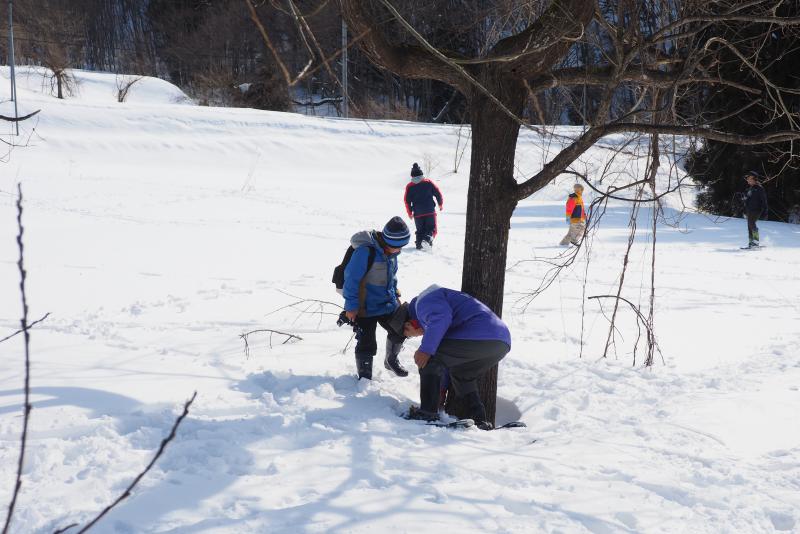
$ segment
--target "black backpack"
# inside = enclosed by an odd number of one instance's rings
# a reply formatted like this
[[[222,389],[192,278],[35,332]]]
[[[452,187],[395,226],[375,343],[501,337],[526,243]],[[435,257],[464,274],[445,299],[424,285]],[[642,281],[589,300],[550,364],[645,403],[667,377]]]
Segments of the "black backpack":
[[[331,281],[335,285],[337,292],[342,293],[345,279],[345,270],[355,250],[351,245],[347,250],[341,263],[335,267]],[[372,246],[368,246],[369,250],[369,253],[366,272],[369,272],[374,262],[376,250]]]

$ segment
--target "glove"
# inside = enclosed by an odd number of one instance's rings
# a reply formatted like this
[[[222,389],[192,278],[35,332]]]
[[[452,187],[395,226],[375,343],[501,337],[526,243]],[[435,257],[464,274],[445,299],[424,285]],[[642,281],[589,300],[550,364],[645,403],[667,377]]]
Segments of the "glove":
[[[363,330],[356,322],[351,320],[346,314],[346,311],[342,311],[339,316],[336,323],[340,327],[346,324],[346,325],[351,326],[358,339],[363,334]]]
[[[339,315],[336,325],[340,327],[346,324],[352,326],[354,326],[354,324],[346,314],[346,311],[343,310]]]

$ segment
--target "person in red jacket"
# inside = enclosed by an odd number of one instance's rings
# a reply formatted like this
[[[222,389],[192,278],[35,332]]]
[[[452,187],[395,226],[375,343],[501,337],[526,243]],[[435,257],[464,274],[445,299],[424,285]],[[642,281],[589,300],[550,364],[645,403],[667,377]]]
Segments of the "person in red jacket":
[[[423,173],[418,164],[414,162],[411,172],[411,181],[407,184],[404,197],[404,201],[409,218],[413,218],[416,226],[416,248],[421,250],[423,241],[431,247],[437,232],[436,206],[434,199],[438,203],[439,211],[443,209],[443,198],[439,189],[431,180],[424,178]]]
[[[575,184],[573,193],[569,195],[566,205],[566,221],[569,225],[568,232],[561,241],[560,245],[564,246],[569,244],[580,245],[580,240],[585,231],[586,223],[586,215],[582,195],[584,190],[583,186],[579,184]]]

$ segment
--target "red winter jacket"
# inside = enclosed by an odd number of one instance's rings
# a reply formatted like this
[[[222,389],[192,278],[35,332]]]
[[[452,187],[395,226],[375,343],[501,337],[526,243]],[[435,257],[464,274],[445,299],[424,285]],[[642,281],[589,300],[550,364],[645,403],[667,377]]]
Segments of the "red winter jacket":
[[[443,203],[443,197],[438,187],[431,181],[427,179],[423,179],[417,183],[409,182],[405,189],[404,201],[408,215],[415,218],[434,215],[436,206],[434,199],[438,202],[439,208],[442,209]]]

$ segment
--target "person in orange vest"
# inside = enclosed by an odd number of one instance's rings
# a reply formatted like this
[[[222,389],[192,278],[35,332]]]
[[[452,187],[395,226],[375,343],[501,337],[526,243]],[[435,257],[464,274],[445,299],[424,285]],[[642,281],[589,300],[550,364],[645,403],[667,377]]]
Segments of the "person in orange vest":
[[[573,193],[569,195],[566,204],[566,221],[569,225],[569,230],[560,243],[561,247],[570,244],[578,246],[586,228],[586,215],[582,196],[584,188],[579,184],[575,184]]]

